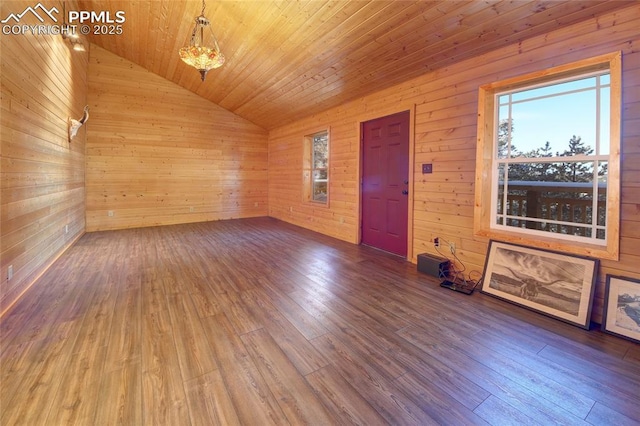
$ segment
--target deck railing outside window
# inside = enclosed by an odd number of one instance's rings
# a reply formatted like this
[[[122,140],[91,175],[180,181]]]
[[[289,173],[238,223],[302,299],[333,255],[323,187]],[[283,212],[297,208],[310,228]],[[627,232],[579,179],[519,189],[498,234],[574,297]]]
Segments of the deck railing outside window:
[[[508,185],[508,195],[504,198],[504,186],[502,182],[499,183],[498,211],[506,214],[497,214],[497,224],[512,227],[524,228],[542,231],[593,238],[601,240],[605,239],[606,209],[606,183],[596,183],[596,200],[594,200],[594,185],[590,183],[576,182],[546,182],[510,181]],[[506,201],[506,210],[503,210],[503,205]]]

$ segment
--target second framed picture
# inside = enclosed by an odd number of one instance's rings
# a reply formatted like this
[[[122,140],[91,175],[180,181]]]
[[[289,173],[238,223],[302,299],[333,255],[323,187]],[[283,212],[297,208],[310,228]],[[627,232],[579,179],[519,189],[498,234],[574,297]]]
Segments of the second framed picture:
[[[598,263],[597,259],[582,257],[495,241],[491,241],[487,253],[482,286],[482,292],[531,309],[584,328],[589,328],[592,302]]]
[[[602,326],[602,330],[631,340],[640,343],[640,280],[618,276],[607,275],[606,280],[605,300]]]

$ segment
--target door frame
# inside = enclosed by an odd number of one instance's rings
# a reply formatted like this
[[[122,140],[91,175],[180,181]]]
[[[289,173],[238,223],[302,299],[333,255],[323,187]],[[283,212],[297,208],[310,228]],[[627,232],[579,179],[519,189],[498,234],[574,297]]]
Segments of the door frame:
[[[413,228],[414,192],[414,184],[415,166],[414,162],[415,152],[415,114],[416,104],[410,104],[403,107],[395,106],[392,108],[385,109],[360,115],[357,119],[358,149],[357,177],[358,175],[357,196],[358,224],[357,229],[357,243],[362,245],[362,209],[363,157],[364,153],[363,146],[363,128],[365,122],[381,118],[398,113],[409,111],[409,154],[408,159],[409,163],[408,167],[409,173],[408,195],[407,232],[407,252],[406,259],[415,263],[413,251]]]

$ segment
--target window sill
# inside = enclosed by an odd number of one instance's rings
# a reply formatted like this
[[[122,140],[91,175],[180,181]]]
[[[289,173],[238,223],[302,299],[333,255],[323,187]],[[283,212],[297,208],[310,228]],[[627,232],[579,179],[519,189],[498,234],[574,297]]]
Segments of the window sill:
[[[495,240],[548,250],[601,259],[612,260],[619,260],[619,242],[617,241],[609,246],[606,245],[592,244],[581,242],[573,242],[565,240],[560,240],[552,237],[538,236],[533,237],[528,235],[524,235],[514,232],[491,230],[476,230],[475,235],[489,238]]]

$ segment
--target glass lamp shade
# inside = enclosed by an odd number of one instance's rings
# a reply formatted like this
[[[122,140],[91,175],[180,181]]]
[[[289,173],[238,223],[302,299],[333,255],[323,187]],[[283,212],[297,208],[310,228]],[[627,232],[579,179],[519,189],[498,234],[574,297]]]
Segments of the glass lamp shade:
[[[211,69],[218,68],[224,64],[225,58],[221,51],[210,27],[210,22],[202,15],[196,18],[196,24],[190,39],[189,45],[182,48],[179,51],[180,58],[186,63],[194,67],[200,72],[202,81],[205,81],[206,73]],[[205,35],[210,34],[210,42],[206,44]]]
[[[79,41],[75,42],[72,43],[74,52],[75,51],[84,52],[86,51],[85,47],[82,43],[82,42],[78,40]]]

